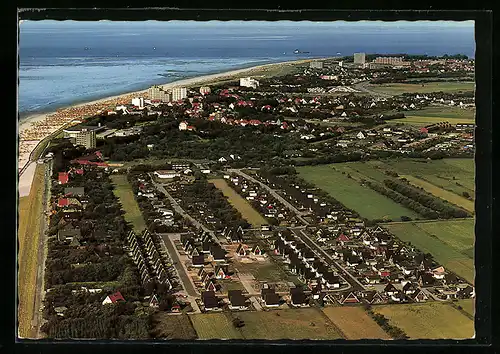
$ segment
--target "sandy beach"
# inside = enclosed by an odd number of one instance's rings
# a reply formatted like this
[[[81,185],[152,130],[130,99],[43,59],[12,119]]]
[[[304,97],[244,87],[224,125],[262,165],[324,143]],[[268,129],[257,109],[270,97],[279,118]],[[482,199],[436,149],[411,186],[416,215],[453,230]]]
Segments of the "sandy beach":
[[[25,172],[27,164],[30,160],[30,155],[40,141],[64,126],[73,124],[84,118],[97,114],[99,111],[114,110],[117,105],[125,104],[129,104],[134,97],[141,97],[148,98],[148,94],[147,90],[141,90],[74,105],[53,112],[41,114],[35,114],[27,117],[18,123],[19,142],[18,159],[18,169],[20,176]],[[200,84],[205,84],[230,79],[241,74],[250,75],[257,74],[264,75],[266,70],[271,70],[284,65],[294,65],[327,58],[316,58],[314,59],[306,59],[261,65],[252,67],[180,80],[161,85],[165,89],[170,89],[177,86],[184,86],[188,87]]]

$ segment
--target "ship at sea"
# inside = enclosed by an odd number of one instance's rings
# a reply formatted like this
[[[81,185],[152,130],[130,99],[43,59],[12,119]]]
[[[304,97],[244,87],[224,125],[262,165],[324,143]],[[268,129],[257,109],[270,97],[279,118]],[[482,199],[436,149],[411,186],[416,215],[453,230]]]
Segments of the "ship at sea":
[[[298,49],[295,49],[294,52],[294,54],[308,54],[311,52],[306,51],[302,51]]]

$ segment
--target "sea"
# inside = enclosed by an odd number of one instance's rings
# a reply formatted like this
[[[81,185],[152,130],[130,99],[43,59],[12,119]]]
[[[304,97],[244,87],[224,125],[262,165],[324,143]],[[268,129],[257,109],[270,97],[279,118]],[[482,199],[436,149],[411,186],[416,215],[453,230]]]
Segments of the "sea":
[[[22,21],[19,26],[19,64],[18,113],[21,120],[32,114],[50,112],[62,107],[124,93],[146,89],[152,85],[169,83],[176,80],[249,67],[257,65],[301,59],[351,55],[356,52],[386,54],[399,53],[437,55],[450,54],[464,54],[473,59],[475,50],[474,33],[474,21],[427,21],[403,22],[361,21],[357,22],[265,21],[174,21],[162,22],[156,21],[126,22],[104,21],[45,21]]]

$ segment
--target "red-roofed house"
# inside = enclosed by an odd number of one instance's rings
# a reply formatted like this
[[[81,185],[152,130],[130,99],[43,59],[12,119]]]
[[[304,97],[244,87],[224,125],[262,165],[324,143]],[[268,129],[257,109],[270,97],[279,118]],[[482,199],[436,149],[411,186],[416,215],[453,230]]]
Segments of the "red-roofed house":
[[[58,202],[58,206],[61,207],[68,206],[69,204],[69,200],[66,198],[59,198]]]
[[[66,172],[59,172],[59,174],[58,178],[59,184],[64,184],[68,183],[69,177],[68,173]]]
[[[83,169],[75,169],[75,173],[81,175],[83,175],[84,171]]]
[[[187,130],[190,131],[196,130],[197,129],[193,126],[187,126]]]
[[[420,130],[421,133],[423,133],[427,134],[428,133],[428,129],[424,127],[423,126]]]
[[[111,295],[108,295],[103,301],[102,303],[103,305],[113,303],[115,303],[119,301],[125,301],[124,296],[123,298],[122,294],[118,291]]]
[[[259,120],[251,120],[248,122],[252,125],[257,126],[255,125],[260,125],[262,122]]]
[[[340,242],[345,242],[350,241],[349,237],[345,236],[347,235],[341,234],[336,240]]]
[[[103,156],[101,152],[100,151],[96,151],[95,154],[101,161],[103,158]]]

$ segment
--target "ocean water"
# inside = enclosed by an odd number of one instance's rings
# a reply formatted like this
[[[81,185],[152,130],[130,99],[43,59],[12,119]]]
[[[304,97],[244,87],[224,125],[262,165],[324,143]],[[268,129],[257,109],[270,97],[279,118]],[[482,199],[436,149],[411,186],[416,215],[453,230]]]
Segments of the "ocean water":
[[[342,55],[351,55],[355,52],[378,53],[400,53],[438,55],[459,53],[474,57],[474,21],[456,22],[379,22],[312,22],[216,21],[200,22],[190,21],[98,22],[48,21],[24,21],[20,24],[19,37],[19,72],[18,109],[21,119],[32,113],[46,112],[75,103],[83,102],[132,91],[145,89],[154,84],[168,83],[179,79],[243,68],[261,64],[306,58]],[[310,52],[307,54],[293,54],[294,49]]]

